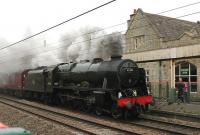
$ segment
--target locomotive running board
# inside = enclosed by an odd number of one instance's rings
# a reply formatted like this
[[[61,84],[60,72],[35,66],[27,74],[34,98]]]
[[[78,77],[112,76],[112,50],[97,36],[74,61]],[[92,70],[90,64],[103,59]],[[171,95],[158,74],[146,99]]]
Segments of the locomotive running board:
[[[96,88],[92,88],[84,87],[70,86],[66,86],[62,87],[54,87],[54,89],[59,89],[66,90],[64,89],[69,90],[73,90],[86,91],[106,91],[110,92],[114,91],[114,89],[110,89]]]

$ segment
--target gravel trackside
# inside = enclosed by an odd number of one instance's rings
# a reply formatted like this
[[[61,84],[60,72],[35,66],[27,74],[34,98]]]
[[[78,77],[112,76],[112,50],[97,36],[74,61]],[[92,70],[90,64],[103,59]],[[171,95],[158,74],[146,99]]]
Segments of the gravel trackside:
[[[81,135],[82,133],[74,131],[73,129],[66,127],[64,127],[55,123],[50,122],[46,120],[39,118],[38,117],[21,111],[0,103],[0,122],[1,122],[9,126],[10,127],[21,127],[31,131],[32,135],[77,135],[77,134]]]

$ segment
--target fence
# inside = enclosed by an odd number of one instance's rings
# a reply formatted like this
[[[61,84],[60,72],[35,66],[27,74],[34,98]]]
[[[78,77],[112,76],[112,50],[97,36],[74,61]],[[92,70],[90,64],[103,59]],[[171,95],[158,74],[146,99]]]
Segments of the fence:
[[[155,98],[160,100],[164,100],[166,101],[174,99],[173,100],[179,99],[178,98],[178,85],[180,85],[180,83],[176,83],[176,88],[170,88],[170,83],[167,81],[155,82],[157,81],[154,81],[147,83],[147,86],[150,94],[151,93],[154,97]],[[181,92],[186,95],[182,95],[185,96],[185,100],[186,102],[190,102],[190,93],[193,89],[194,83],[187,83],[188,87],[188,89],[187,93]],[[185,82],[181,82],[182,84]]]

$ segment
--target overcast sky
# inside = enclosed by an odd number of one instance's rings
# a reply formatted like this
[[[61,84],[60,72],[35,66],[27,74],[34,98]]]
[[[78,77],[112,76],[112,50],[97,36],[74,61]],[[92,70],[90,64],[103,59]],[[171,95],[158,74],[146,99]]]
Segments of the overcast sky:
[[[0,0],[0,37],[6,38],[7,40],[16,41],[24,37],[25,32],[28,28],[33,32],[31,33],[36,33],[49,27],[57,24],[75,16],[79,14],[102,4],[111,0]],[[87,26],[91,26],[106,27],[125,22],[129,19],[129,15],[132,14],[134,9],[141,8],[143,11],[156,14],[157,13],[174,8],[196,2],[199,0],[135,0],[118,0],[110,4],[95,11],[83,16],[64,25],[58,28],[58,31],[64,32],[65,31],[67,32],[79,29],[81,27]],[[176,17],[195,12],[200,11],[199,4],[193,6],[162,14],[171,17]],[[187,19],[185,20],[195,21],[200,20],[200,13],[195,15],[190,16],[180,19]],[[121,25],[120,30],[125,30],[126,25]]]

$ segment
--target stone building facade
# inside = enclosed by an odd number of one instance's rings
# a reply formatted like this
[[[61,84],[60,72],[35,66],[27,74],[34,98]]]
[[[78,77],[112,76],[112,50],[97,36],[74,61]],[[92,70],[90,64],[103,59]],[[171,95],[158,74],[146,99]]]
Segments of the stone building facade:
[[[130,20],[128,20],[128,27],[127,31],[125,35],[126,43],[124,50],[123,58],[128,58],[133,60],[137,62],[139,66],[145,68],[146,72],[146,79],[154,96],[157,97],[168,97],[168,95],[170,88],[175,88],[178,84],[181,77],[184,82],[187,82],[189,86],[191,98],[193,100],[200,100],[200,24],[198,23],[186,21],[182,20],[159,15],[147,13],[143,12],[140,8],[130,15]]]

